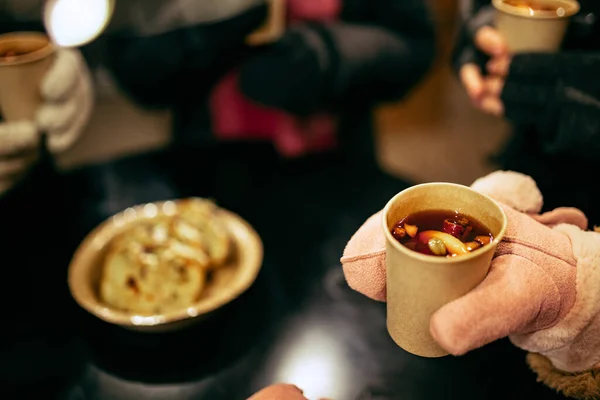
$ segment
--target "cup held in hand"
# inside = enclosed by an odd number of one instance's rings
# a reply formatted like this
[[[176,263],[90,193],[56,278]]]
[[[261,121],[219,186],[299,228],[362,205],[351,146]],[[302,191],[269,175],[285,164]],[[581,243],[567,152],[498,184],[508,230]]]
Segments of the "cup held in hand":
[[[32,120],[38,107],[41,103],[40,84],[45,74],[53,61],[54,47],[46,35],[35,32],[19,32],[0,35],[0,115],[7,121]]]
[[[394,341],[403,349],[416,355],[433,358],[445,356],[449,353],[436,343],[429,331],[430,319],[434,312],[451,301],[463,296],[484,280],[498,243],[502,240],[507,224],[507,218],[504,212],[494,200],[465,186],[448,183],[429,183],[412,187],[398,194],[390,200],[384,209],[382,223],[386,238],[387,298],[387,323],[388,331]],[[471,218],[488,228],[494,238],[491,243],[468,254],[450,258],[421,254],[409,249],[396,240],[391,233],[392,227],[400,220],[408,216],[425,211],[452,211]]]
[[[496,28],[506,41],[508,48],[512,53],[527,52],[537,52],[552,53],[558,51],[561,45],[571,17],[579,12],[580,6],[576,0],[491,0],[497,11],[495,21]]]

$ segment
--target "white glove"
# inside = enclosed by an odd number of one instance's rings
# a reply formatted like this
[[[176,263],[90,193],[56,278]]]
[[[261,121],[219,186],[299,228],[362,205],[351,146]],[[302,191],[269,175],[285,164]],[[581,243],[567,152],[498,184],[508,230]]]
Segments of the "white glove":
[[[55,60],[43,79],[40,88],[43,102],[36,113],[35,121],[22,121],[6,123],[0,123],[0,194],[6,191],[26,175],[28,171],[35,163],[39,155],[41,133],[47,134],[47,147],[51,153],[57,154],[67,149],[76,141],[89,119],[94,101],[92,80],[85,61],[79,51],[70,49],[58,49]]]

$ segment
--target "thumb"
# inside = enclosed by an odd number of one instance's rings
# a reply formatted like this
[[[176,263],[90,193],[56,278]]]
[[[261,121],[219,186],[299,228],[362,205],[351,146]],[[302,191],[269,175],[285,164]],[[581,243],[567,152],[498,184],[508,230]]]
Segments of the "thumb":
[[[366,296],[379,301],[385,301],[386,297],[386,289],[385,236],[381,226],[382,210],[368,219],[351,238],[346,247],[341,261],[347,282],[350,287]]]
[[[531,332],[548,325],[548,321],[555,319],[560,308],[558,291],[552,280],[533,262],[516,255],[504,255],[496,258],[486,279],[470,293],[444,306],[433,315],[430,322],[430,330],[433,337],[445,350],[454,355],[461,355],[511,334]]]
[[[535,220],[545,225],[551,226],[565,223],[577,226],[582,230],[586,230],[588,226],[588,220],[585,214],[580,209],[569,207],[561,207],[540,215],[531,215]]]
[[[87,66],[80,52],[72,49],[61,49],[56,53],[56,57],[52,65],[42,80],[40,91],[44,99],[51,101],[58,101],[62,100],[69,95],[72,90],[76,87],[78,79],[84,70],[87,74]]]

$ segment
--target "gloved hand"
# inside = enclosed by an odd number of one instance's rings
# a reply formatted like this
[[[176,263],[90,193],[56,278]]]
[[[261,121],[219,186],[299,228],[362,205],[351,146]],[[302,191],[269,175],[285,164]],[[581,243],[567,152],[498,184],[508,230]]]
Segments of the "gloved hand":
[[[42,95],[43,101],[36,114],[35,120],[31,121],[0,122],[0,194],[9,189],[20,180],[35,163],[39,155],[40,141],[42,132],[47,135],[47,145],[50,153],[57,154],[65,150],[74,143],[89,120],[93,104],[93,88],[89,70],[80,52],[69,49],[61,49],[57,51],[55,60],[43,79],[41,83],[40,91]]]
[[[583,399],[600,397],[600,282],[600,234],[586,231],[587,219],[581,211],[571,208],[562,208],[540,215],[542,196],[533,179],[522,174],[499,171],[476,181],[472,188],[488,195],[499,202],[508,216],[508,229],[495,254],[489,273],[483,282],[468,294],[444,306],[433,315],[430,322],[430,332],[437,342],[452,355],[460,355],[506,336],[517,346],[530,352],[528,362],[541,381],[569,396]],[[380,225],[381,216],[379,212],[367,221],[350,240],[344,252],[342,263],[348,284],[354,289],[376,300],[385,301],[385,239]]]
[[[240,71],[239,85],[242,92],[251,99],[266,106],[281,109],[296,115],[307,115],[314,112],[328,110],[327,104],[330,95],[333,65],[330,50],[312,26],[300,25],[286,31],[283,37],[263,52],[243,64]]]

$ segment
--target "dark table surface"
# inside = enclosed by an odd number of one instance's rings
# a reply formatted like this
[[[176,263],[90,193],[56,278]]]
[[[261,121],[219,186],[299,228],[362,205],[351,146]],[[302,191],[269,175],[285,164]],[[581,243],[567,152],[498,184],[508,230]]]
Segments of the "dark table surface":
[[[1,299],[3,312],[0,347],[0,399],[120,400],[125,399],[243,399],[270,383],[291,382],[303,388],[308,398],[329,397],[337,400],[374,399],[549,399],[560,397],[537,382],[525,363],[525,353],[503,340],[459,358],[425,359],[407,353],[393,343],[385,329],[385,307],[348,289],[338,262],[346,242],[363,221],[409,184],[386,175],[376,167],[339,154],[284,162],[267,146],[245,145],[198,151],[170,151],[139,156],[87,168],[62,176],[42,169],[10,196],[0,202],[0,242],[3,250]],[[188,330],[167,334],[145,334],[130,332],[101,322],[79,308],[69,296],[65,278],[69,258],[82,236],[104,218],[132,204],[194,195],[214,197],[219,204],[242,215],[257,229],[265,244],[264,265],[254,286],[245,295]]]

